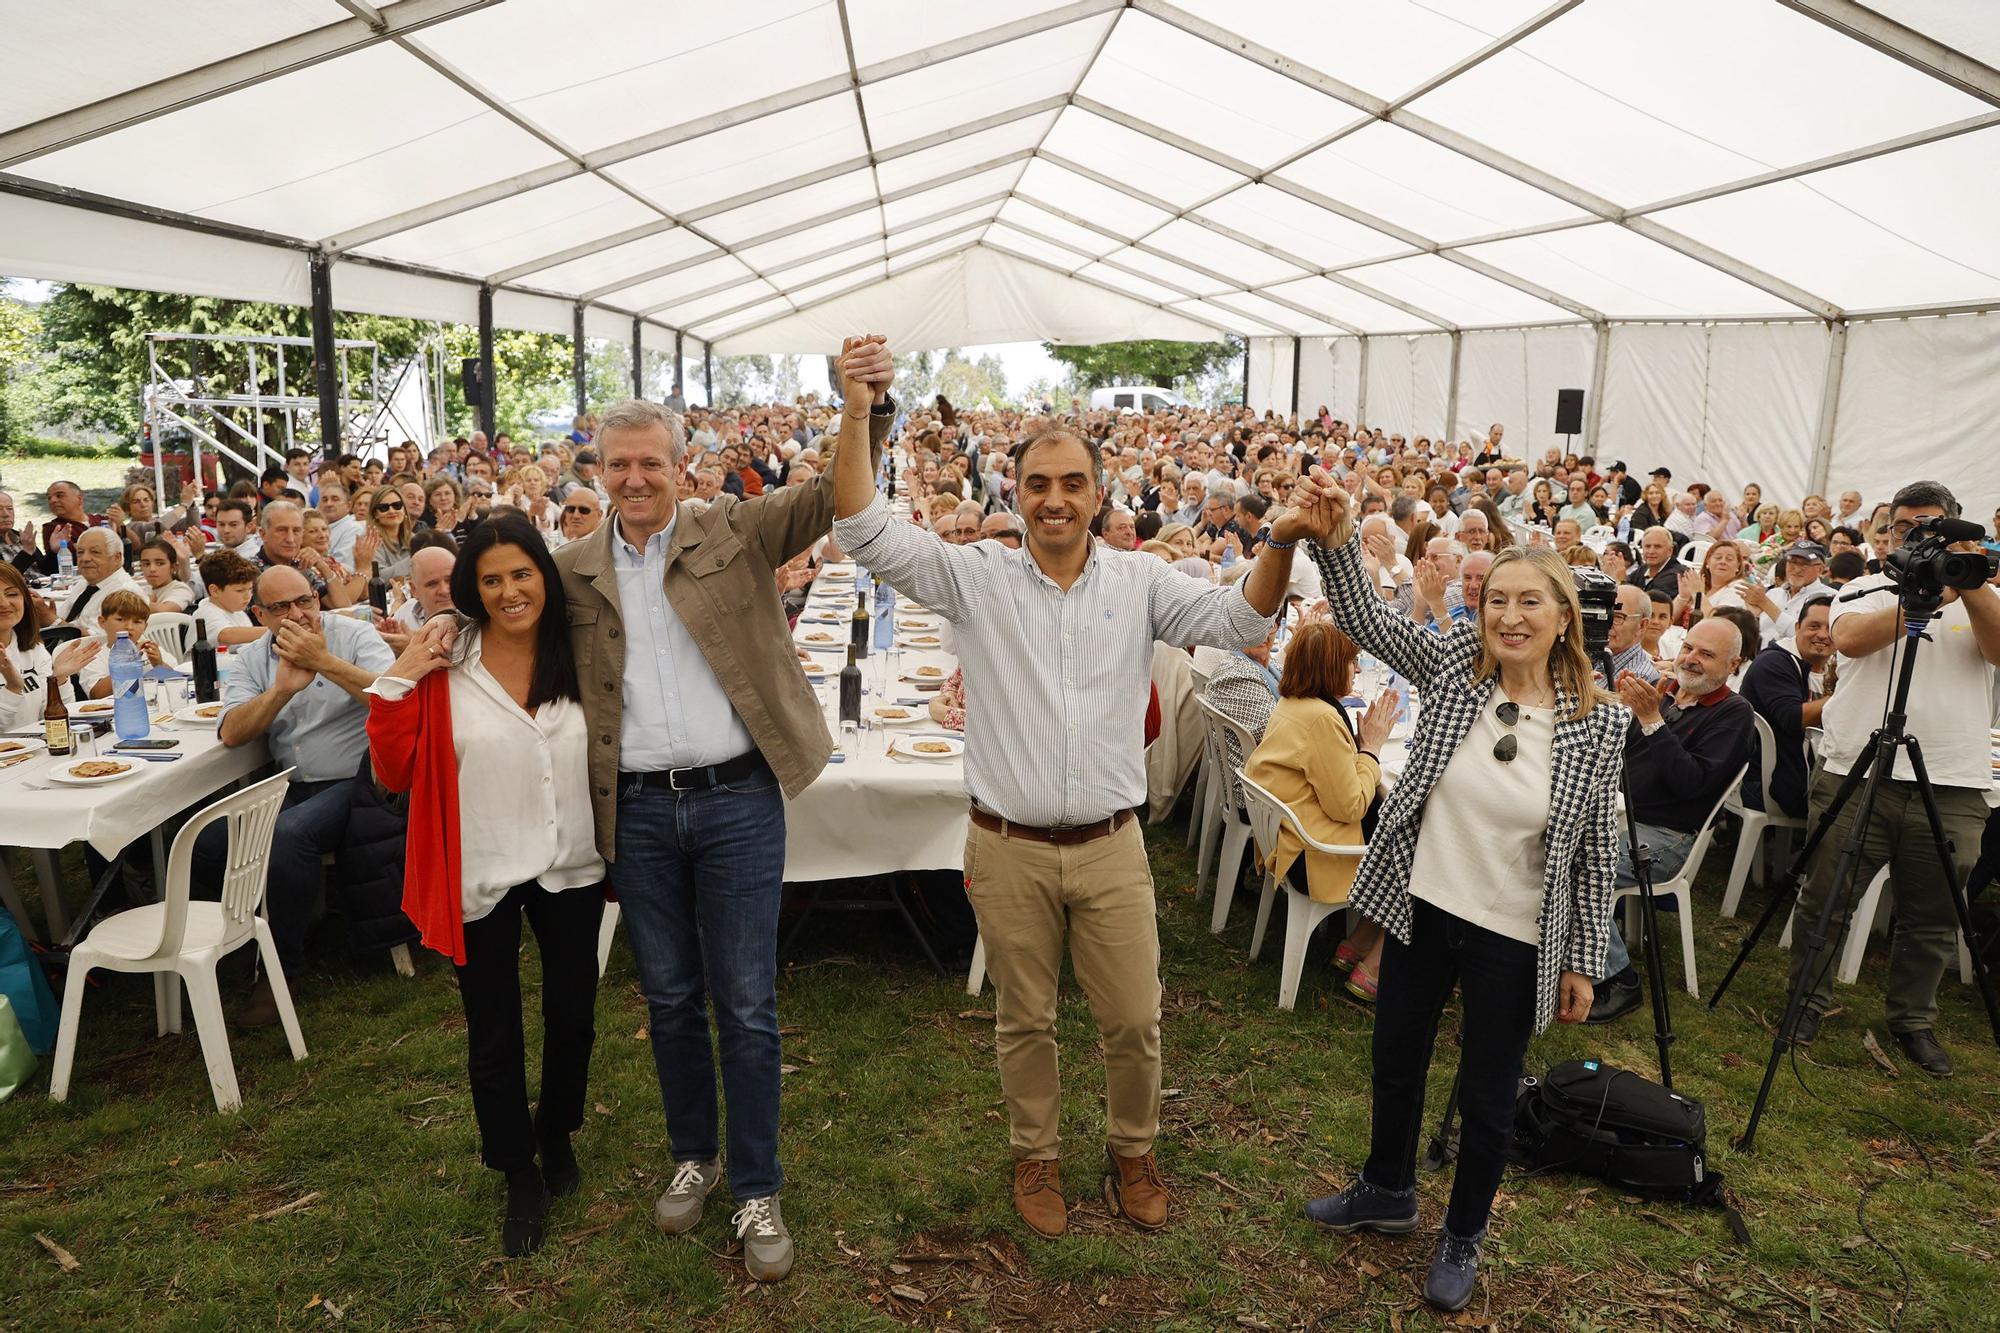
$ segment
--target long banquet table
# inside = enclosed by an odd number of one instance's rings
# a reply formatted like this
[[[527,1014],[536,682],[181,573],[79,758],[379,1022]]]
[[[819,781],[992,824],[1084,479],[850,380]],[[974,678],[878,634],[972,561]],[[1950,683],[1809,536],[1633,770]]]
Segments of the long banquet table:
[[[904,870],[959,869],[969,820],[960,758],[906,759],[887,752],[894,737],[959,736],[928,719],[904,726],[871,725],[843,744],[838,714],[838,683],[847,645],[858,571],[851,564],[825,566],[811,588],[794,634],[830,731],[841,751],[809,788],[787,804],[786,880],[793,882],[872,876]],[[936,668],[940,682],[952,675],[957,661],[943,646],[949,638],[941,617],[898,598],[892,621],[926,620],[936,626],[913,631],[892,630],[896,638],[925,637],[939,639],[939,645],[896,649],[895,676],[911,676],[921,667]],[[874,647],[862,662],[864,720],[879,706],[901,707],[923,716],[934,691],[890,676],[888,651]],[[878,606],[870,596],[871,621]]]

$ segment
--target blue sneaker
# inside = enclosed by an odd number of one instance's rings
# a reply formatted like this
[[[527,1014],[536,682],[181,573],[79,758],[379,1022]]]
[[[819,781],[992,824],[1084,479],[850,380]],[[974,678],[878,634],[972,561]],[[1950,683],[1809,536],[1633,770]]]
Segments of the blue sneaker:
[[[1312,1221],[1333,1231],[1345,1233],[1366,1229],[1393,1234],[1404,1234],[1417,1229],[1418,1207],[1414,1187],[1400,1192],[1385,1191],[1358,1176],[1339,1193],[1310,1200],[1305,1207],[1305,1213]]]
[[[1458,1238],[1447,1229],[1443,1229],[1424,1283],[1423,1298],[1434,1307],[1449,1312],[1461,1311],[1469,1304],[1476,1289],[1478,1267],[1485,1230],[1470,1240]]]

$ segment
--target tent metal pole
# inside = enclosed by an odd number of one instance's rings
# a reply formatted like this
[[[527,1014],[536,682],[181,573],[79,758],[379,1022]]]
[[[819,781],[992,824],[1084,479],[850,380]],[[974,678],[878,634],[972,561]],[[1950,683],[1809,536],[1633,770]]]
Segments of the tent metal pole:
[[[709,406],[713,407],[713,357],[712,346],[704,344],[704,352],[703,379],[706,399]]]
[[[676,329],[674,333],[674,361],[672,378],[673,394],[684,402],[685,400],[683,379],[684,375],[684,332]]]
[[[1457,441],[1458,435],[1459,396],[1462,354],[1462,332],[1454,331],[1450,334],[1451,344],[1446,413],[1446,438],[1448,442]]]
[[[479,429],[484,433],[490,449],[497,435],[494,366],[493,287],[481,284],[478,297],[478,330],[480,385],[479,400],[476,406]]]
[[[1355,424],[1359,426],[1365,422],[1368,384],[1370,338],[1364,336],[1359,341],[1360,345],[1358,363],[1358,380]]]
[[[331,283],[332,257],[317,253],[310,259],[310,319],[323,458],[333,458],[340,451],[340,392],[337,377],[339,355],[335,345]]]
[[[585,305],[580,302],[573,306],[572,364],[575,410],[577,416],[585,415],[588,409],[588,402],[585,330]]]
[[[1824,494],[1828,481],[1837,420],[1837,410],[1849,330],[1846,322],[1838,320],[1828,324],[1829,337],[1821,401],[1808,480],[1808,494]]]
[[[643,320],[636,315],[632,322],[632,340],[631,345],[632,367],[632,391],[634,397],[643,398],[645,385],[643,363],[644,350],[642,336]]]
[[[1610,322],[1601,322],[1596,327],[1591,382],[1588,395],[1585,425],[1585,448],[1594,455],[1598,453],[1604,389],[1607,373],[1611,334]]]
[[[1250,336],[1245,336],[1242,366],[1242,404],[1247,410],[1250,406],[1250,382],[1251,340]]]
[[[1292,340],[1291,411],[1292,416],[1296,418],[1300,410],[1300,387],[1299,383],[1302,358],[1302,338],[1294,336]]]
[[[1969,55],[1868,8],[1854,0],[1778,0],[1784,5],[1987,103],[2000,106],[2000,72]]]

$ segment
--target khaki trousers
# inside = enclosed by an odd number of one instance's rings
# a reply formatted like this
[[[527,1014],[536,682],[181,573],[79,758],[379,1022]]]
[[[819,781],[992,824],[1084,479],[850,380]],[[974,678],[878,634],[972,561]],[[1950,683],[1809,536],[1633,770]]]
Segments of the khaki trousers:
[[[995,1048],[1015,1158],[1057,1158],[1061,1111],[1056,1034],[1057,990],[1067,926],[1074,969],[1097,1024],[1104,1053],[1107,1089],[1107,1142],[1120,1157],[1150,1152],[1158,1131],[1160,1096],[1160,1010],[1159,951],[1152,879],[1138,819],[1132,819],[1112,835],[1075,846],[1056,846],[971,826],[964,859],[968,896],[975,911],[997,997]]]

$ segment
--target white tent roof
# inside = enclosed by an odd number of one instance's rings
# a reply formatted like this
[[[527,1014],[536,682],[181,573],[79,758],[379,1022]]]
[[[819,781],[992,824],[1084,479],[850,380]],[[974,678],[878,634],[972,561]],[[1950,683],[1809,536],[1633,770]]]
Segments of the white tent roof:
[[[632,317],[723,351],[826,351],[846,329],[878,329],[906,348],[1042,337],[1066,341],[1435,331],[1582,321],[1849,317],[2000,302],[2000,6],[1944,0],[1389,0],[737,0],[721,5],[672,0],[204,0],[187,4],[0,0],[0,26],[17,56],[0,86],[0,273],[306,303],[308,255],[331,254],[339,308],[472,321],[480,284],[496,287],[496,323],[567,332],[579,302],[594,336],[629,337]]]

